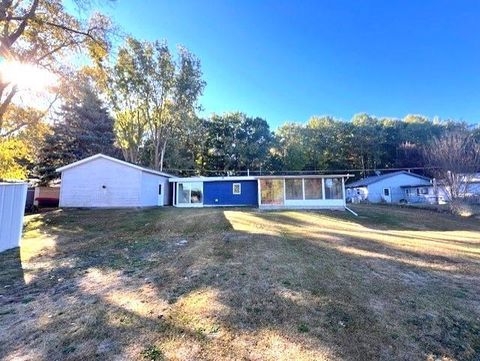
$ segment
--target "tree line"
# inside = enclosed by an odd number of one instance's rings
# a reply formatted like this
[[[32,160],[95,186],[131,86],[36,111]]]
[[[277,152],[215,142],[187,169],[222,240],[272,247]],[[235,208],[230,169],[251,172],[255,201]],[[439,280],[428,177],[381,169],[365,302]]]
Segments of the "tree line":
[[[379,118],[366,114],[355,115],[350,121],[339,120],[329,116],[313,116],[305,123],[287,123],[272,131],[267,121],[259,117],[252,117],[240,112],[217,114],[204,118],[194,115],[185,117],[182,122],[171,120],[174,125],[168,132],[161,146],[161,168],[158,164],[156,138],[148,136],[148,128],[134,126],[141,116],[139,111],[131,118],[133,125],[126,127],[126,118],[109,114],[108,108],[87,82],[78,93],[64,104],[58,114],[59,118],[40,153],[40,160],[35,168],[44,182],[58,177],[54,170],[60,166],[100,152],[122,158],[122,153],[125,159],[146,167],[165,170],[177,175],[225,175],[268,174],[292,172],[324,172],[347,171],[363,176],[374,174],[375,170],[417,168],[418,173],[432,176],[434,171],[427,168],[433,164],[425,152],[430,144],[439,146],[439,141],[450,134],[466,134],[480,142],[480,129],[462,122],[433,120],[417,115],[407,115],[404,119]],[[124,153],[132,151],[135,157],[130,159]],[[119,121],[122,127],[119,131]],[[125,140],[125,146],[120,145]]]

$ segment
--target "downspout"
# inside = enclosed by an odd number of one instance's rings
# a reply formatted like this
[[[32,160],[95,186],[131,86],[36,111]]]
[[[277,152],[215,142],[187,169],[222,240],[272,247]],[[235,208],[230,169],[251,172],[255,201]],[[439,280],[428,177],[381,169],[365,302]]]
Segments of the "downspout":
[[[346,203],[345,194],[345,178],[342,178],[343,187],[344,203],[344,208],[355,216],[358,216],[358,214],[348,207],[347,207]],[[348,180],[350,175],[347,175],[347,180]]]
[[[355,216],[358,216],[358,214],[351,209],[346,206],[345,205],[345,210],[349,211],[351,213]]]

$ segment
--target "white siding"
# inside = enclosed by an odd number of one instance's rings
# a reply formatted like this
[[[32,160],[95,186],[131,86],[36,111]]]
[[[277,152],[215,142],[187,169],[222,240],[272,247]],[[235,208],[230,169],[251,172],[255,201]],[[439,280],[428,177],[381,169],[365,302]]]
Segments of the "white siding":
[[[26,199],[27,188],[27,184],[0,184],[0,252],[11,248],[18,247],[20,240],[22,231],[24,211]]]
[[[167,192],[169,185],[168,178],[150,173],[146,172],[142,172],[142,177],[141,206],[154,206],[161,205],[159,206],[167,205],[169,199],[165,197],[170,195]],[[161,202],[159,202],[159,197],[158,192],[159,188],[159,184],[162,184],[162,193]]]
[[[132,207],[141,206],[142,172],[143,171],[102,158],[98,158],[63,171],[60,195],[60,207]]]
[[[401,199],[405,199],[404,191],[400,186],[411,185],[430,185],[431,183],[427,180],[418,177],[405,174],[401,174],[383,179],[368,186],[368,201],[374,203],[378,203],[382,202],[383,198],[383,190],[386,188],[390,188],[391,198],[391,203],[398,203]]]

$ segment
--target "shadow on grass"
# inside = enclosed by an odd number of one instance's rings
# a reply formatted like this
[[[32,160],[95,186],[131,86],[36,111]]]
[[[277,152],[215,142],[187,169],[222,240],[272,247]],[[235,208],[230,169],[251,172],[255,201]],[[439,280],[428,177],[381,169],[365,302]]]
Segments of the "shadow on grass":
[[[25,285],[18,281],[24,274],[18,273],[20,256],[12,253],[0,255],[0,264],[5,271],[0,271],[0,284],[9,283],[11,300],[8,306],[15,314],[1,314],[8,307],[0,305],[0,321],[13,328],[18,317],[23,318],[26,326],[14,328],[25,332],[2,338],[0,359],[34,350],[36,359],[50,360],[88,358],[111,359],[135,346],[141,350],[158,350],[158,358],[165,357],[163,348],[166,341],[177,339],[199,350],[192,358],[212,358],[211,349],[220,350],[216,358],[246,358],[254,351],[263,331],[273,333],[294,345],[300,344],[305,351],[328,350],[335,357],[354,360],[424,359],[429,355],[475,360],[479,355],[478,278],[467,278],[406,263],[402,259],[414,260],[423,256],[411,251],[401,251],[385,244],[362,238],[361,234],[342,244],[357,250],[368,250],[388,257],[369,257],[340,251],[335,241],[318,238],[307,239],[300,231],[312,225],[281,212],[269,213],[242,211],[264,221],[298,227],[298,232],[273,235],[236,230],[221,210],[166,210],[70,211],[46,216],[42,229],[58,239],[52,254],[32,259],[31,264],[53,262],[51,269],[39,270],[31,284]],[[215,290],[215,300],[226,308],[214,317],[219,329],[207,330],[196,319],[172,318],[168,311],[204,290]],[[162,300],[167,310],[152,308],[151,313],[141,314],[120,306],[107,297],[108,292],[137,292],[140,304],[144,296],[140,289],[147,286],[153,288],[153,299]],[[102,291],[102,285],[93,283],[87,293],[85,281],[93,268],[124,281],[117,290]],[[32,303],[21,304],[14,296],[32,294]],[[241,336],[250,341],[247,347],[235,343]],[[453,259],[424,259],[435,262],[454,262]],[[334,213],[331,218],[351,219],[342,214]],[[331,237],[345,237],[331,231]],[[51,341],[46,344],[41,340],[46,337]]]

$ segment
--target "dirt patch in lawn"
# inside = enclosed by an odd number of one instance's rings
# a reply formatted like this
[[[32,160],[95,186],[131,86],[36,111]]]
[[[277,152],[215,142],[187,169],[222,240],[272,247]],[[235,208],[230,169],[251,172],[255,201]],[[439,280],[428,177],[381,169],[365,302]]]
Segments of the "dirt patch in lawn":
[[[480,226],[474,222],[428,211],[392,209],[386,217],[384,207],[362,207],[356,209],[363,217],[357,218],[343,212],[261,212],[245,209],[151,209],[147,210],[59,211],[28,217],[21,249],[0,253],[0,359],[64,360],[90,359],[253,360],[375,360],[410,359],[477,360],[480,356]]]

